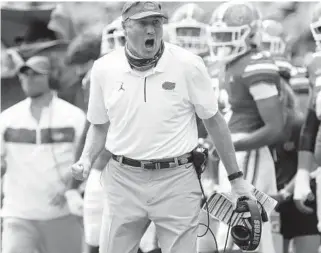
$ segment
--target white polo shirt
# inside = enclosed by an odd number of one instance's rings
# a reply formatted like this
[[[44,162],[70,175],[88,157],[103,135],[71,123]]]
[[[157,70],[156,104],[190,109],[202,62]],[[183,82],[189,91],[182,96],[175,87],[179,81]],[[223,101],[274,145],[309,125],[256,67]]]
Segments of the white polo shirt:
[[[202,120],[214,116],[218,110],[217,98],[212,87],[212,82],[202,59],[188,51],[172,44],[165,43],[165,50],[156,67],[146,72],[140,72],[132,70],[126,59],[124,48],[119,48],[97,60],[92,68],[90,94],[87,117],[92,124],[102,124],[110,121],[110,126],[107,137],[106,148],[115,155],[123,155],[130,158],[140,160],[157,159],[180,156],[196,147],[198,142],[196,119],[195,112]]]
[[[71,179],[71,166],[74,162],[76,149],[85,125],[86,120],[85,113],[78,108],[61,99],[54,96],[50,106],[43,109],[39,124],[36,121],[32,116],[30,110],[31,100],[28,98],[9,108],[0,114],[1,155],[5,157],[7,168],[4,176],[3,187],[4,194],[3,207],[0,215],[27,219],[44,220],[63,216],[70,213],[66,204],[63,208],[49,204],[51,200],[57,193],[66,191],[67,181]]]

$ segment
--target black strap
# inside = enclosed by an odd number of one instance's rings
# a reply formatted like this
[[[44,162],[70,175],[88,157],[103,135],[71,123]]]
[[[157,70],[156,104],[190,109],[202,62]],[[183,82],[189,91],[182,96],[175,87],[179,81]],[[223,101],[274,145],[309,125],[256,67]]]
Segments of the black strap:
[[[128,165],[134,167],[141,167],[141,168],[154,170],[155,169],[164,169],[186,164],[192,162],[192,155],[188,153],[188,154],[175,158],[169,158],[154,160],[143,161],[131,159],[124,156],[118,156],[113,154],[112,157],[113,159],[126,165]]]

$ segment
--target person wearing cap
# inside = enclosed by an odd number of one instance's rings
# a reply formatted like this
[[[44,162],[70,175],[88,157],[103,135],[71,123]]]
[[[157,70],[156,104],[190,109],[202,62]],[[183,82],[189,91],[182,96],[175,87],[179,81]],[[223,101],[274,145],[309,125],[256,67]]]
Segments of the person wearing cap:
[[[70,167],[76,158],[75,155],[77,146],[85,124],[85,115],[80,109],[57,97],[55,91],[58,87],[54,73],[59,73],[59,68],[51,58],[39,55],[30,58],[19,67],[18,74],[22,88],[27,98],[0,113],[1,158],[1,164],[5,164],[3,183],[4,198],[1,213],[3,220],[2,248],[1,252],[6,253],[62,252],[77,253],[81,252],[83,231],[79,218],[71,213],[80,212],[82,200],[76,190],[70,190],[69,183],[72,177]],[[74,209],[69,211],[69,205]]]
[[[136,253],[141,237],[151,221],[155,224],[160,247],[164,253],[196,253],[196,248],[199,212],[202,193],[193,163],[192,152],[198,144],[198,138],[195,112],[203,120],[208,131],[226,168],[235,197],[244,196],[253,199],[252,186],[244,180],[236,162],[235,153],[228,128],[224,119],[220,113],[210,79],[203,61],[200,57],[178,46],[163,42],[163,23],[166,16],[158,2],[131,2],[124,5],[122,13],[122,23],[126,40],[125,46],[115,50],[95,61],[91,72],[90,91],[87,118],[90,124],[84,148],[79,160],[71,168],[74,177],[81,181],[87,178],[93,162],[104,147],[113,154],[102,174],[101,181],[104,191],[104,212],[99,244],[101,253],[113,252]]]

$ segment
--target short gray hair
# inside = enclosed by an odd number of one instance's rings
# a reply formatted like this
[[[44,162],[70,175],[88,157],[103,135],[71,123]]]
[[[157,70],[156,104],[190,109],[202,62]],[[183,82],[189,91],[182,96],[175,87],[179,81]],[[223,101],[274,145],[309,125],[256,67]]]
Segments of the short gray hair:
[[[122,20],[123,28],[124,30],[125,28],[125,27],[129,26],[127,25],[131,26],[133,21],[132,19],[127,19],[123,21]]]

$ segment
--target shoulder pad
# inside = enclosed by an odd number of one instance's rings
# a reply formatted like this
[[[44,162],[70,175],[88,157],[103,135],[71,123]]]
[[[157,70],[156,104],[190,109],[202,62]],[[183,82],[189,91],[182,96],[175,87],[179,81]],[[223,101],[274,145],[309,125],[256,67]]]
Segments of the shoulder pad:
[[[274,75],[279,73],[279,68],[273,62],[269,62],[265,61],[267,62],[254,62],[248,65],[244,68],[243,76],[259,75],[260,74],[267,73],[267,74],[269,73]]]

